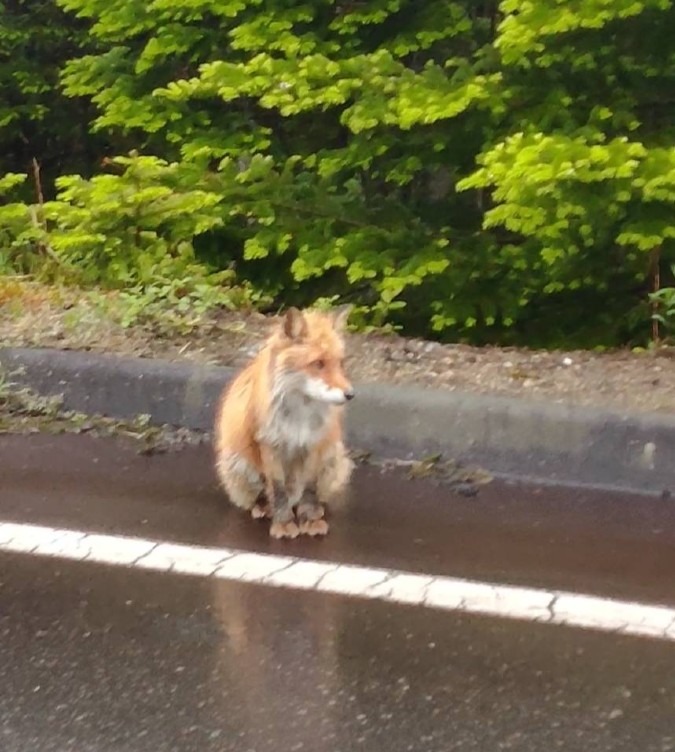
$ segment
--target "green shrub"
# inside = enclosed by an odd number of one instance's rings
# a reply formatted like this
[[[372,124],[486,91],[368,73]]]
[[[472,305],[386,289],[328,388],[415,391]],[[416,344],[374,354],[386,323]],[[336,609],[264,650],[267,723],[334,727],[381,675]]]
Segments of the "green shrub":
[[[138,149],[143,155],[108,160],[119,173],[58,179],[58,194],[41,209],[38,224],[48,235],[41,254],[84,281],[146,291],[160,277],[159,289],[172,290],[174,281],[205,274],[205,255],[220,270],[236,269],[257,291],[282,303],[344,298],[356,304],[356,319],[363,325],[393,324],[407,331],[449,338],[539,344],[614,344],[648,337],[650,259],[658,246],[663,267],[675,261],[673,214],[675,199],[675,124],[668,98],[675,63],[672,40],[675,14],[673,0],[506,0],[477,4],[468,0],[379,0],[363,4],[179,0],[144,3],[59,0],[61,7],[89,26],[89,38],[62,70],[65,94],[96,109],[89,136]],[[34,219],[15,243],[35,243]],[[27,218],[14,204],[14,222]]]
[[[675,285],[668,287],[664,287],[657,291],[650,294],[650,300],[654,308],[652,316],[657,323],[662,325],[665,331],[666,335],[671,337],[675,335]],[[675,265],[671,269],[671,276],[675,282]]]

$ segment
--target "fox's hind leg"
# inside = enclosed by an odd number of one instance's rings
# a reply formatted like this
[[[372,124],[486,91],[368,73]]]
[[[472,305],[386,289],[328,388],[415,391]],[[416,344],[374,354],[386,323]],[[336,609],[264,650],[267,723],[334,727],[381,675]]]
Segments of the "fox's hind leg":
[[[267,498],[266,494],[261,493],[251,510],[251,515],[253,519],[271,519],[273,515],[273,509]]]
[[[299,524],[301,533],[313,536],[326,535],[329,529],[329,525],[325,519],[325,505],[329,504],[339,498],[346,488],[352,473],[353,464],[349,457],[343,444],[339,442],[331,446],[321,455],[316,473],[316,480],[313,488],[308,489],[297,510]]]
[[[254,518],[260,518],[268,515],[268,506],[263,494],[264,490],[263,478],[253,464],[239,454],[230,452],[222,452],[217,456],[216,463],[217,475],[229,498],[234,505],[251,513]],[[262,503],[259,502],[263,495]]]

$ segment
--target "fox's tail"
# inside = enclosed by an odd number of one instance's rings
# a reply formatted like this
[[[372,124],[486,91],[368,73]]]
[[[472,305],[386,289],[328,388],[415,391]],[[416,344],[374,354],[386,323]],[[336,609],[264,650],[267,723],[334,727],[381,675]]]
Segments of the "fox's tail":
[[[333,446],[331,451],[327,453],[317,479],[317,490],[319,499],[322,503],[329,504],[334,507],[346,503],[348,499],[349,482],[354,468],[354,463],[349,456],[343,444],[339,442]]]

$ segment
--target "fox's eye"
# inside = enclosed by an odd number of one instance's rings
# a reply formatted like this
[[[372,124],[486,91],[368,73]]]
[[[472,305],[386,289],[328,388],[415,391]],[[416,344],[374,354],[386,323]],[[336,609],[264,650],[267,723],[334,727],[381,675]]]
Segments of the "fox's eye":
[[[315,367],[320,370],[322,370],[325,366],[325,362],[323,359],[319,359],[314,362]]]

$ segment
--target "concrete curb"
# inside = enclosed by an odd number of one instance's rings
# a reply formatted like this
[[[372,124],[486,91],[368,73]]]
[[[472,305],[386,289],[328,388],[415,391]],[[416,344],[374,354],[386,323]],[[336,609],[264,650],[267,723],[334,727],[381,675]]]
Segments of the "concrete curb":
[[[347,424],[350,444],[382,456],[419,457],[435,453],[483,465],[495,473],[550,482],[592,485],[656,494],[675,485],[675,415],[626,414],[540,402],[366,383],[357,388],[357,398],[348,408]],[[152,421],[203,430],[211,430],[215,401],[233,375],[233,369],[137,358],[125,358],[72,351],[0,348],[0,368],[12,374],[12,381],[46,395],[63,395],[66,408],[122,418],[150,414]]]

